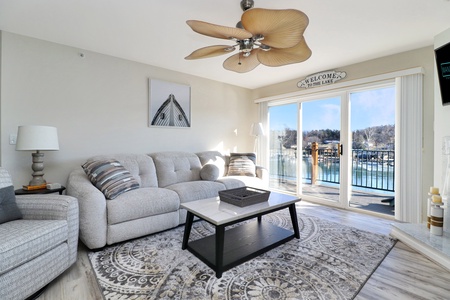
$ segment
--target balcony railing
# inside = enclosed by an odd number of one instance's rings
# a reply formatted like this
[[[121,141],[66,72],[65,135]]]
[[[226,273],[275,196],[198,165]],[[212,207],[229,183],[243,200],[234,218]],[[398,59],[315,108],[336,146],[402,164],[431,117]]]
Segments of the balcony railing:
[[[393,150],[366,150],[352,149],[352,186],[393,192],[395,189],[395,158]],[[323,182],[340,184],[340,156],[337,149],[318,149],[317,162],[317,171],[315,176],[315,180]],[[296,180],[296,150],[285,150],[284,153],[275,153],[271,155],[271,164],[270,168],[272,177],[277,177],[280,181],[292,180]],[[302,178],[304,182],[313,182],[313,159],[311,149],[303,149],[302,157],[303,169]]]

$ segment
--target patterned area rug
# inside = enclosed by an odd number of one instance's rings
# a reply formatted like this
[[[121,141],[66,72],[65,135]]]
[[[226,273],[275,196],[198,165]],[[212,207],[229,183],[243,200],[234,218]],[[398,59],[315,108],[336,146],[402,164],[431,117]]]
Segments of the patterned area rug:
[[[197,300],[212,299],[216,300],[253,299],[321,299],[325,300],[354,298],[365,283],[395,244],[395,240],[387,236],[374,234],[314,217],[298,213],[301,238],[292,240],[251,260],[223,273],[222,278],[218,279],[210,268],[186,250],[180,250],[184,230],[183,226],[160,233],[105,248],[101,251],[89,253],[89,257],[105,299],[182,299]],[[288,209],[264,216],[262,221],[268,221],[285,228],[292,229]],[[191,241],[213,233],[215,228],[205,221],[194,222],[191,234]]]

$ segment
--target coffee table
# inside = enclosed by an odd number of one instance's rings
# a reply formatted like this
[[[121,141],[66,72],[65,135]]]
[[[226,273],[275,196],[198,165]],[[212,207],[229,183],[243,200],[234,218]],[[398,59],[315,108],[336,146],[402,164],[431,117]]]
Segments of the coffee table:
[[[216,277],[221,278],[223,272],[278,246],[294,238],[300,239],[295,203],[302,200],[294,196],[271,192],[270,196],[268,201],[244,207],[240,207],[220,201],[219,197],[199,200],[181,204],[181,207],[187,210],[187,216],[182,246],[183,250],[187,249],[216,272]],[[289,209],[294,232],[263,221],[262,216],[285,208]],[[204,220],[215,226],[215,234],[193,241],[189,241],[194,216]],[[254,218],[255,222],[250,221],[227,230],[225,227]]]

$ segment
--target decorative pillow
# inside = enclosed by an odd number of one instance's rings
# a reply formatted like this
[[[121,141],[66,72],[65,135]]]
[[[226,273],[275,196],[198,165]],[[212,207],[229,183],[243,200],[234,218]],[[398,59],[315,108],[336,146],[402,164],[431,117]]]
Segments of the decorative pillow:
[[[13,185],[6,187],[0,189],[0,224],[10,221],[22,218],[22,214],[19,209],[16,203],[16,199],[14,191]]]
[[[219,169],[216,165],[212,164],[205,164],[200,171],[200,176],[202,179],[203,180],[214,181],[218,179],[219,177]]]
[[[228,176],[247,176],[256,177],[256,165],[255,163],[256,159],[256,155],[253,153],[241,153],[243,154],[235,153],[231,153],[229,165],[228,170]]]
[[[104,160],[102,161],[94,161],[86,162],[82,167],[92,183],[94,185],[104,194],[106,198],[111,200],[128,191],[139,188],[139,182],[132,176],[130,172],[123,167],[117,160]]]

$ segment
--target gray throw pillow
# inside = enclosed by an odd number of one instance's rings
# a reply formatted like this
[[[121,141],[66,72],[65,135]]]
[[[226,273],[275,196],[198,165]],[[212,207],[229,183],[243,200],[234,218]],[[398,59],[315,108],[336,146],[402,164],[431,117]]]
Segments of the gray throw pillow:
[[[22,214],[19,209],[17,205],[13,186],[9,186],[0,189],[0,224],[10,221],[22,218]]]
[[[245,176],[256,177],[256,155],[253,153],[231,153],[229,165],[228,170],[228,176]]]
[[[216,165],[212,164],[205,164],[200,171],[200,176],[202,179],[203,180],[214,181],[218,179],[219,177],[219,169]]]
[[[122,194],[128,191],[139,188],[139,182],[132,176],[130,172],[123,167],[117,160],[104,160],[102,161],[89,161],[82,165],[82,167],[92,183],[94,185],[104,194],[107,199],[113,199]]]

